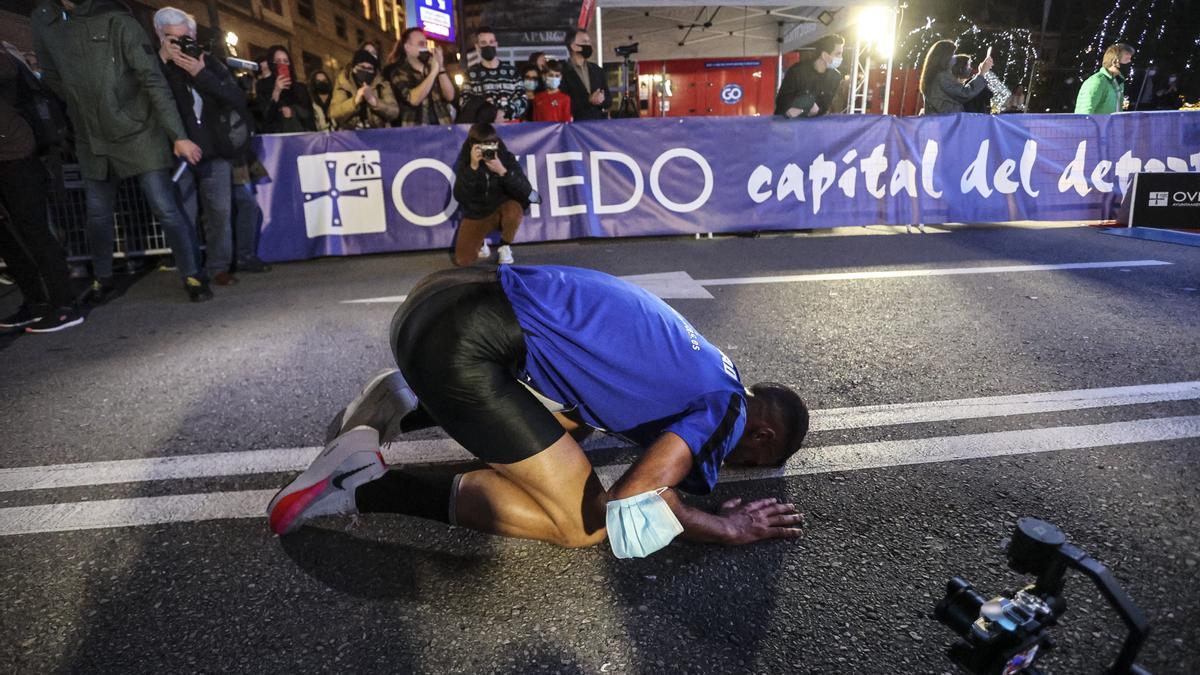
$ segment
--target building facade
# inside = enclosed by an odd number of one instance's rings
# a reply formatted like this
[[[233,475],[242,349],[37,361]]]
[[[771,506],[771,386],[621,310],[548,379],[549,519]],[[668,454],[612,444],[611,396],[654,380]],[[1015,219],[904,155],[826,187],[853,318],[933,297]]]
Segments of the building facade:
[[[191,14],[196,18],[200,41],[224,42],[229,55],[257,61],[270,45],[280,44],[288,48],[299,77],[306,80],[314,70],[321,69],[331,73],[346,65],[359,45],[367,41],[378,42],[385,58],[404,28],[404,0],[125,0],[128,6],[148,30],[152,30],[151,18],[157,9],[171,5]],[[0,12],[0,22],[4,27],[1,37],[25,51],[33,48],[28,16],[37,4],[36,0],[16,0]],[[210,5],[215,5],[218,12],[221,34],[211,28]]]

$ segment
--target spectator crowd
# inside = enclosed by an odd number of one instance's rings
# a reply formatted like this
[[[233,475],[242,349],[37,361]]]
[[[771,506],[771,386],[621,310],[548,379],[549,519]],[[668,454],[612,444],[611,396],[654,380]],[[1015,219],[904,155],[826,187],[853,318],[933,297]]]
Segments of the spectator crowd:
[[[453,260],[461,266],[492,255],[487,237],[499,230],[498,261],[512,263],[511,245],[525,209],[539,198],[495,130],[498,125],[527,121],[560,123],[606,119],[613,100],[605,71],[592,61],[593,49],[586,30],[568,29],[563,45],[569,57],[559,62],[537,52],[521,65],[502,60],[496,31],[480,26],[472,36],[477,59],[462,75],[460,88],[447,70],[446,54],[418,28],[407,29],[387,54],[374,41],[360,44],[346,66],[336,72],[314,71],[301,82],[287,47],[272,45],[257,61],[257,73],[236,72],[198,43],[195,18],[171,6],[155,12],[151,37],[127,10],[103,3],[43,0],[31,16],[35,53],[0,50],[0,248],[0,255],[24,299],[18,311],[0,321],[0,329],[51,332],[81,324],[80,296],[71,292],[66,254],[47,223],[49,181],[46,158],[68,147],[78,159],[85,196],[87,238],[91,255],[91,280],[85,300],[100,305],[119,292],[113,273],[114,211],[120,181],[134,179],[164,235],[183,291],[193,303],[213,299],[213,288],[237,285],[238,274],[267,272],[271,268],[256,256],[261,216],[253,187],[266,173],[252,151],[253,134],[369,129],[472,123],[456,167],[455,197],[465,210]],[[991,52],[977,63],[945,39],[929,48],[919,80],[925,114],[1024,111],[1025,91],[1009,92],[993,74]],[[775,98],[776,116],[804,120],[846,110],[849,82],[841,72],[845,39],[828,34],[814,43],[811,56],[788,69]],[[1083,83],[1076,106],[1077,113],[1102,114],[1120,111],[1133,48],[1119,43],[1105,51],[1100,70]]]
[[[271,267],[258,258],[256,237],[262,220],[253,186],[267,175],[252,149],[253,134],[365,129],[475,123],[458,169],[464,178],[460,192],[478,186],[479,195],[464,194],[463,203],[472,204],[467,238],[479,250],[455,255],[462,264],[490,255],[486,235],[500,230],[499,261],[512,262],[510,244],[532,191],[512,156],[498,139],[493,125],[526,121],[566,122],[605,118],[611,98],[604,71],[591,61],[587,32],[570,30],[564,45],[572,57],[562,64],[538,54],[520,66],[500,60],[495,30],[480,27],[473,37],[479,60],[467,69],[460,91],[446,68],[445,53],[419,29],[408,28],[386,56],[378,43],[361,43],[346,66],[337,72],[316,71],[301,82],[287,47],[274,45],[258,58],[256,74],[235,71],[198,41],[196,20],[181,9],[166,7],[155,12],[151,36],[123,5],[43,0],[31,15],[35,51],[24,55],[7,44],[0,56],[0,256],[23,301],[17,311],[0,320],[0,331],[52,332],[83,323],[82,303],[103,304],[120,292],[114,277],[114,213],[121,181],[135,181],[166,240],[184,295],[194,303],[213,299],[213,288],[237,285],[239,274],[268,272]],[[54,158],[65,151],[76,156],[82,177],[92,278],[84,295],[72,292],[66,253],[47,220]]]

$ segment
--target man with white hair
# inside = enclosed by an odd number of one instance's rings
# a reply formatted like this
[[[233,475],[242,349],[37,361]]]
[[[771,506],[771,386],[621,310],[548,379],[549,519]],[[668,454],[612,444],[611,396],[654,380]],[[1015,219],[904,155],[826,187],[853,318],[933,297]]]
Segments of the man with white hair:
[[[34,45],[43,73],[42,81],[65,102],[75,130],[75,145],[84,184],[88,225],[88,239],[92,250],[93,300],[104,301],[116,291],[113,279],[114,216],[119,179],[135,177],[175,256],[178,271],[189,298],[195,302],[211,299],[211,291],[198,273],[188,221],[179,206],[170,175],[179,158],[194,164],[201,160],[201,149],[189,140],[154,52],[144,31],[124,4],[105,0],[42,0],[31,16]]]
[[[231,222],[232,210],[232,167],[245,154],[250,140],[248,103],[244,94],[226,68],[219,60],[204,52],[196,39],[196,22],[192,16],[174,7],[165,7],[155,12],[153,24],[160,43],[158,55],[188,136],[202,151],[204,157],[181,176],[178,186],[187,215],[198,225],[198,203],[202,206],[204,214],[207,277],[218,286],[227,286],[238,282],[229,270],[233,259]]]

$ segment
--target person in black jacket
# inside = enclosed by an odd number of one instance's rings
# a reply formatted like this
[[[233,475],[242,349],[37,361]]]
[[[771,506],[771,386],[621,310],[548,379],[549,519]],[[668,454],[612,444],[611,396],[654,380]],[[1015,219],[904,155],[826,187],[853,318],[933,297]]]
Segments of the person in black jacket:
[[[489,232],[501,230],[501,243],[497,251],[499,264],[511,264],[513,260],[511,246],[533,193],[532,187],[514,155],[505,147],[492,124],[476,123],[470,128],[466,142],[462,146],[457,163],[454,196],[460,205],[463,217],[458,229],[453,261],[459,266],[471,265],[476,260],[491,257],[486,238]]]
[[[267,61],[270,75],[257,80],[255,99],[263,125],[258,129],[262,133],[284,133],[316,131],[311,97],[306,86],[298,80],[288,49],[280,45],[274,45],[267,49]]]
[[[810,118],[828,114],[833,111],[833,102],[842,78],[839,68],[843,60],[844,38],[834,33],[818,39],[813,45],[814,56],[791,66],[785,75],[775,100],[775,115],[787,118]]]
[[[563,75],[560,90],[571,98],[573,120],[578,121],[606,119],[612,99],[607,86],[607,76],[601,67],[589,61],[593,51],[588,34],[584,29],[573,28],[566,31],[565,43],[571,57],[563,63]]]
[[[178,186],[184,211],[194,226],[198,226],[198,202],[204,213],[207,276],[216,285],[227,286],[238,282],[230,272],[232,261],[232,160],[239,160],[244,153],[250,138],[250,116],[245,95],[225,66],[212,56],[195,50],[195,21],[191,16],[173,7],[165,7],[154,14],[154,26],[160,41],[159,54],[163,68],[189,139],[200,147],[203,154],[202,160],[180,175]],[[184,52],[185,45],[197,57]],[[193,248],[199,257],[199,245]]]
[[[51,231],[47,218],[47,199],[49,182],[46,168],[39,157],[38,138],[31,124],[37,121],[34,94],[40,83],[32,71],[7,50],[0,49],[0,255],[4,260],[22,295],[23,302],[15,312],[0,319],[0,331],[7,332],[23,329],[32,333],[52,332],[78,325],[85,320],[77,310],[71,290],[65,251]]]

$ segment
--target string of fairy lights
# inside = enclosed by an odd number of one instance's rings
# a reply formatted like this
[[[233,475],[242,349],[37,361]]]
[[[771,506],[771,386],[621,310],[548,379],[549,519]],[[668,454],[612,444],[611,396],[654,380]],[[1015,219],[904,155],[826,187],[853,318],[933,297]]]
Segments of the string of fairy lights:
[[[976,62],[982,59],[988,48],[992,48],[994,71],[1000,80],[1011,86],[1027,82],[1037,55],[1032,32],[1027,29],[998,29],[982,28],[961,14],[953,23],[940,23],[932,17],[926,17],[925,22],[907,32],[902,38],[897,53],[902,55],[899,60],[901,67],[920,68],[929,49],[935,42],[945,39],[954,41],[958,45],[957,52],[973,55]]]
[[[1190,42],[1193,47],[1200,47],[1200,38],[1189,37],[1184,40],[1167,41],[1168,33],[1189,30],[1189,23],[1184,19],[1187,11],[1181,12],[1178,0],[1116,0],[1100,24],[1080,56],[1077,66],[1078,73],[1085,75],[1096,70],[1102,53],[1110,44],[1124,41],[1139,50],[1151,49],[1154,54],[1161,46]],[[1173,68],[1191,71],[1200,57],[1200,50],[1189,48],[1179,55],[1179,62],[1172,64]]]
[[[1196,20],[1188,6],[1194,6],[1196,0],[1112,0],[1111,6],[1075,60],[1074,66],[1075,76],[1084,79],[1099,68],[1101,55],[1108,46],[1118,42],[1130,44],[1137,50],[1132,76],[1136,77],[1136,71],[1151,64],[1172,74],[1179,73],[1181,82],[1200,65],[1200,38],[1195,33]],[[957,52],[972,55],[976,64],[991,46],[995,73],[1001,81],[1011,87],[1029,82],[1038,58],[1038,44],[1041,38],[1037,29],[1013,28],[995,28],[979,25],[960,13],[956,19],[949,21],[928,17],[899,37],[896,53],[898,66],[919,70],[930,47],[938,40],[953,40],[957,45]]]

